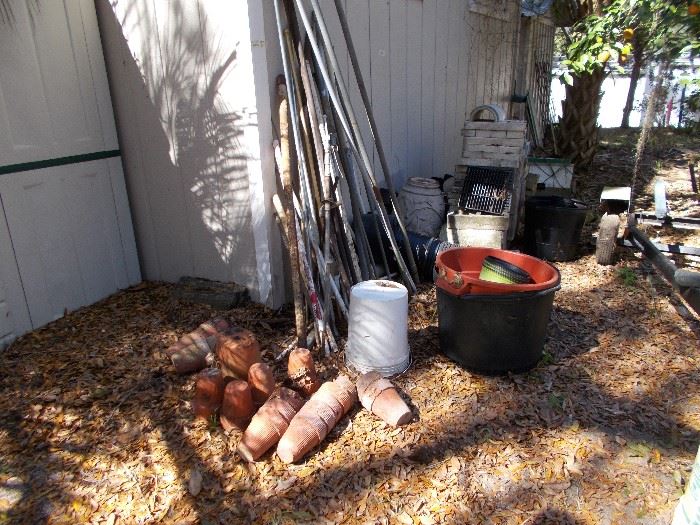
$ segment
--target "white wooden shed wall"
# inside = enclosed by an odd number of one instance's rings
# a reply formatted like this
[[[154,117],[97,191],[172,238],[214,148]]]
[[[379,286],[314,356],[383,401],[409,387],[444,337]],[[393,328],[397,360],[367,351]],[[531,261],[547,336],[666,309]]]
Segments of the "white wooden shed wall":
[[[22,0],[6,0],[0,23],[0,349],[17,336],[61,317],[67,312],[94,302],[141,280],[108,87],[93,0],[54,0],[50,2],[26,2]]]
[[[184,274],[237,282],[248,286],[256,300],[277,306],[286,296],[282,270],[285,259],[269,203],[276,188],[272,144],[275,115],[274,77],[282,72],[272,0],[96,0],[144,278],[174,281]],[[499,103],[509,111],[517,52],[520,13],[518,0],[343,0],[396,188],[400,188],[410,176],[428,177],[451,172],[460,156],[461,128],[471,109],[482,103]],[[332,0],[321,0],[347,81],[349,62]],[[360,110],[360,98],[353,79],[350,89],[355,107]],[[361,123],[365,139],[370,145],[368,125]],[[375,155],[376,173],[381,172]]]
[[[345,0],[344,5],[365,82],[370,93],[373,109],[396,187],[400,188],[409,177],[429,177],[453,172],[455,163],[460,157],[462,126],[470,111],[479,104],[497,103],[509,111],[513,86],[520,16],[520,2],[511,0]],[[320,0],[345,76],[348,81],[350,63],[332,0]],[[353,106],[361,109],[361,99],[352,79]],[[367,144],[371,144],[368,126],[364,122],[361,127]],[[375,151],[375,172],[381,172]]]
[[[276,306],[284,297],[281,249],[271,211],[275,181],[269,96],[275,79],[268,80],[268,67],[276,68],[275,50],[266,50],[272,2],[214,0],[96,0],[104,46],[143,273],[146,279],[173,281],[186,275],[240,283],[248,287],[254,300]]]

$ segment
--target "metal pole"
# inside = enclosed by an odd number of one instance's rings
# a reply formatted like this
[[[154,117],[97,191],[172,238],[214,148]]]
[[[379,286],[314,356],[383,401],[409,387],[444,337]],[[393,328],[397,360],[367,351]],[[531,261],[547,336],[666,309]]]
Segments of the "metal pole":
[[[385,181],[403,238],[404,248],[408,262],[414,279],[419,280],[419,275],[406,230],[403,212],[397,198],[380,135],[377,128],[368,94],[363,79],[356,53],[343,8],[339,0],[335,0],[336,8],[354,72],[363,103],[366,115],[378,154]],[[341,72],[324,19],[317,0],[311,0],[312,6],[315,10],[319,28],[330,58],[331,66],[335,70],[341,96],[346,107],[352,128],[358,143],[362,144],[362,139],[346,85],[343,80]],[[367,155],[365,150],[362,146],[360,152]]]
[[[361,160],[365,169],[362,174],[367,177],[367,182],[371,187],[375,202],[378,207],[381,220],[397,261],[404,281],[410,293],[415,293],[416,287],[413,279],[399,250],[378,186],[374,177],[371,165],[364,162],[367,158],[366,151],[364,156],[360,155],[358,148],[364,148],[361,140],[357,146],[353,140],[353,135],[344,113],[343,107],[336,92],[323,58],[323,54],[313,33],[312,27],[301,0],[295,0],[310,43],[314,51],[320,71],[330,95],[332,101],[354,154]]]

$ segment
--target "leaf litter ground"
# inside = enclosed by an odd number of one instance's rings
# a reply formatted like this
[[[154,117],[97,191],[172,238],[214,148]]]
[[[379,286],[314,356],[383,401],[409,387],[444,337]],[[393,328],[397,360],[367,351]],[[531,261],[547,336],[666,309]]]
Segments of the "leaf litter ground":
[[[630,251],[613,267],[600,267],[590,253],[575,262],[557,264],[562,274],[562,288],[556,295],[542,361],[529,373],[487,378],[462,370],[439,352],[435,292],[424,285],[410,303],[409,339],[414,359],[412,367],[395,381],[414,411],[414,421],[396,430],[357,406],[303,462],[289,467],[269,452],[258,463],[246,464],[234,453],[240,434],[191,417],[189,405],[195,376],[175,376],[163,351],[173,341],[215,315],[223,313],[256,333],[281,383],[285,369],[273,359],[293,338],[291,310],[271,311],[254,304],[224,312],[170,298],[171,285],[146,282],[65,317],[16,341],[0,358],[0,523],[203,523],[455,523],[531,524],[542,523],[668,523],[686,482],[700,438],[700,371],[698,355],[698,324],[646,262]],[[344,369],[342,354],[319,359],[320,374],[328,380]],[[598,199],[592,185],[580,189],[591,203]],[[601,167],[600,186],[608,182]]]

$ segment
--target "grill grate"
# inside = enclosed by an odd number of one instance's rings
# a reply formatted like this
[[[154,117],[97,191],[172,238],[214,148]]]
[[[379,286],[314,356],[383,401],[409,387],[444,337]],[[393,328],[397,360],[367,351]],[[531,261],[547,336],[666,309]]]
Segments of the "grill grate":
[[[512,195],[514,172],[514,168],[506,168],[471,166],[466,166],[466,173],[458,205],[462,209],[496,215],[502,215],[509,210]]]

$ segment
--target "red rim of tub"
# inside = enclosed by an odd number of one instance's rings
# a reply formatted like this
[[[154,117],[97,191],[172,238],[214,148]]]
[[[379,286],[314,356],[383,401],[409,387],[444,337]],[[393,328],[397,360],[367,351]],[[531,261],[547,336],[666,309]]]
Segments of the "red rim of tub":
[[[476,294],[505,294],[517,292],[535,292],[545,290],[558,285],[560,281],[560,274],[557,268],[548,262],[522,253],[494,248],[470,247],[457,247],[442,251],[437,256],[435,264],[437,275],[435,282],[438,287],[453,295]],[[479,275],[483,261],[487,256],[495,256],[520,268],[529,273],[535,282],[530,284],[503,284],[479,279]]]

